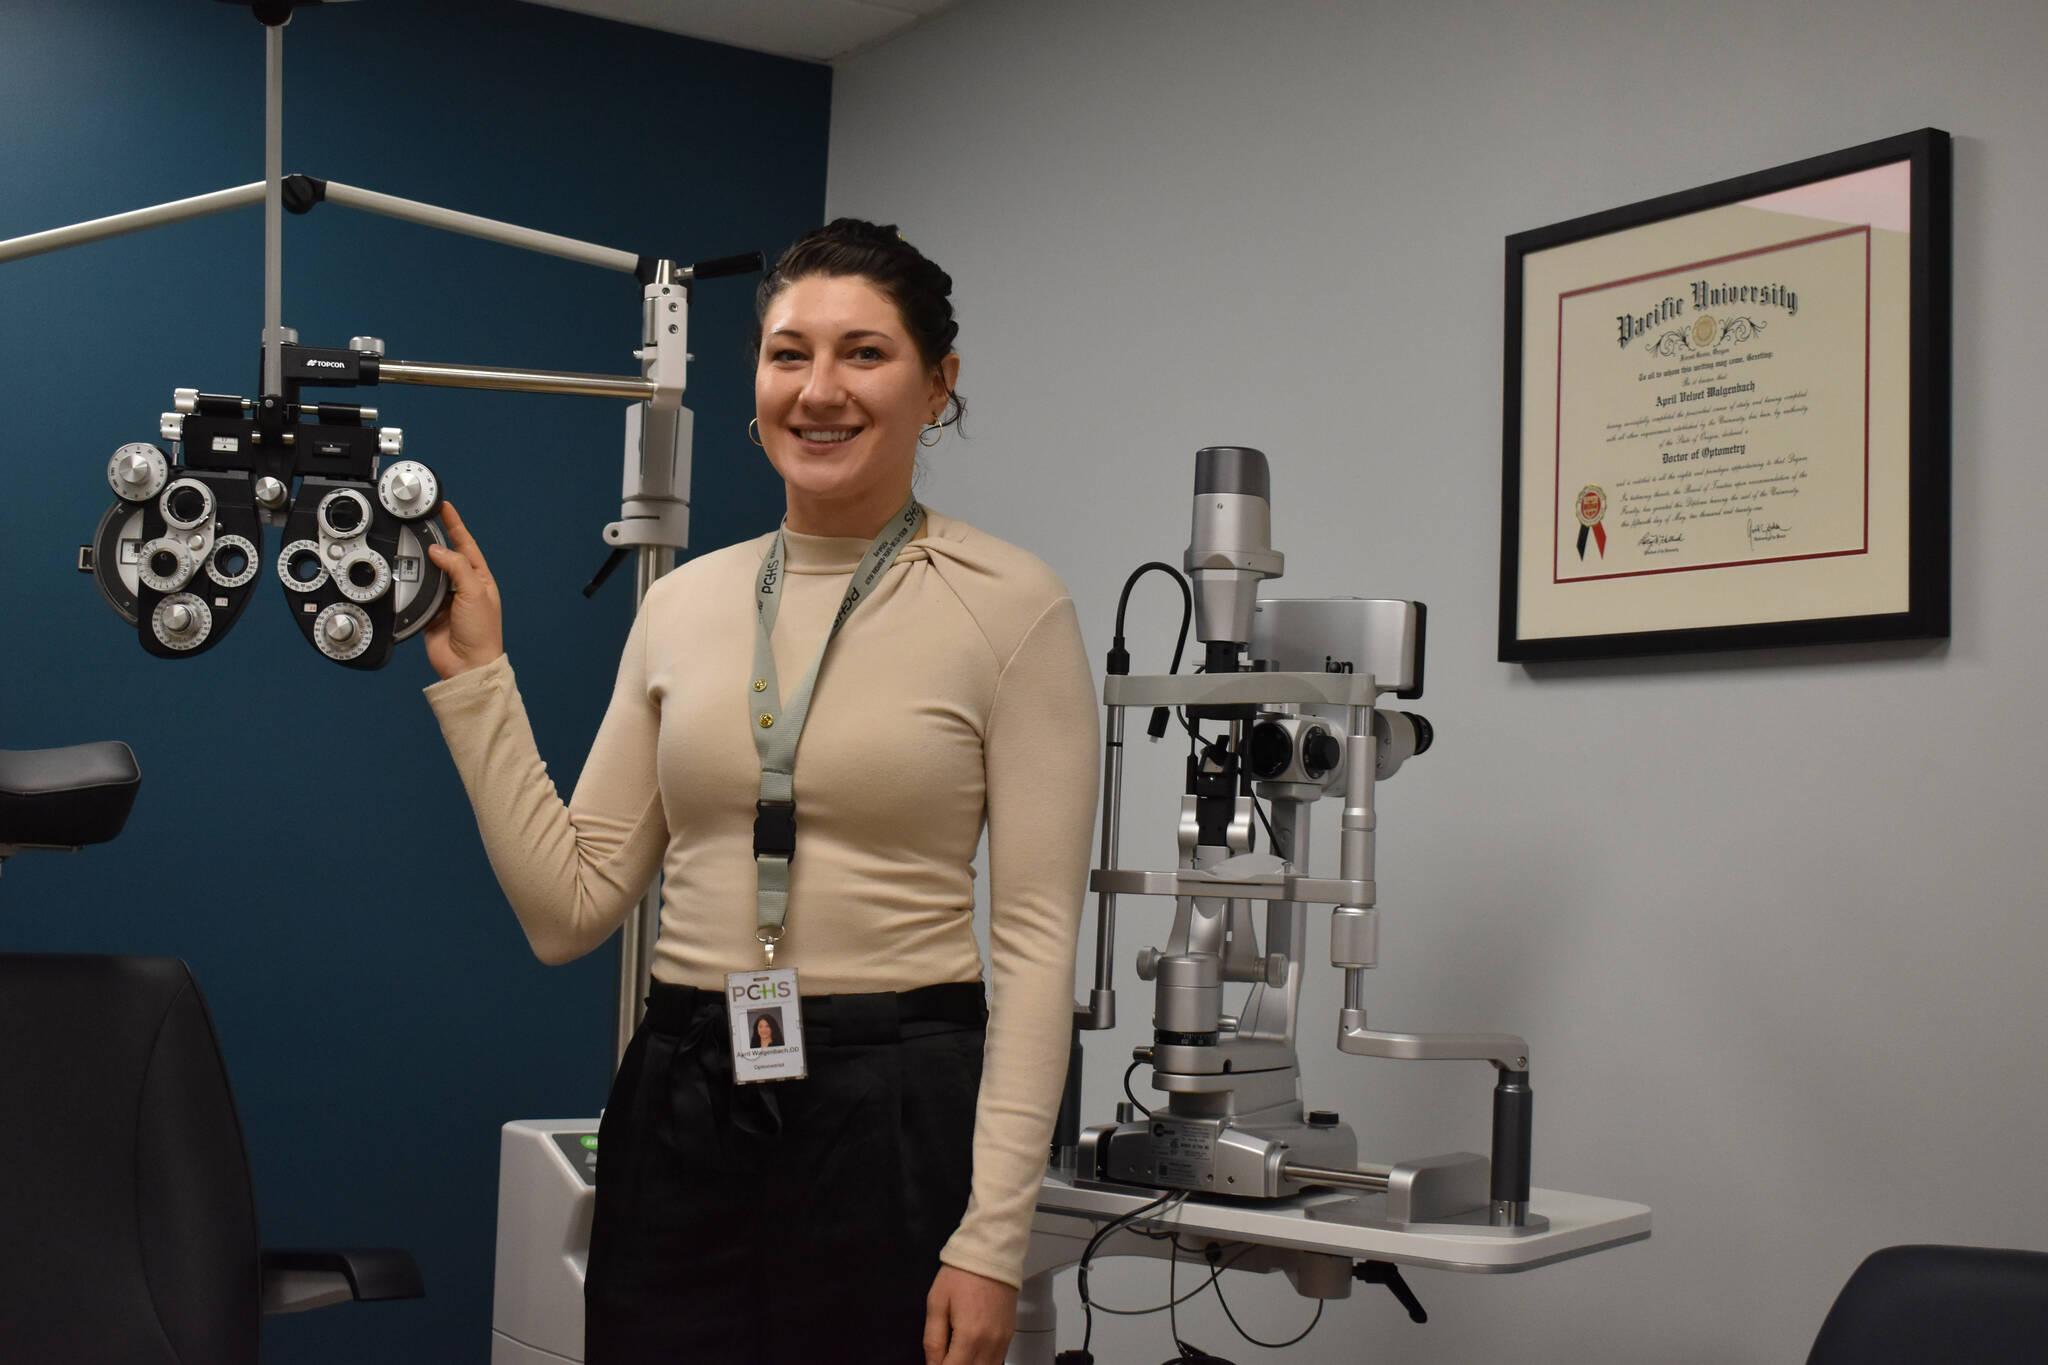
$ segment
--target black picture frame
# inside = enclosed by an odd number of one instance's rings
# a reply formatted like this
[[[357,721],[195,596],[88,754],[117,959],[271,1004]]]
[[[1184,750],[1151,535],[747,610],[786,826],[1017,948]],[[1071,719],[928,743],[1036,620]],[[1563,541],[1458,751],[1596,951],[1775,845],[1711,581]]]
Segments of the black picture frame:
[[[1591,659],[1835,643],[1945,638],[1950,632],[1950,508],[1952,188],[1952,139],[1940,129],[1924,129],[1517,234],[1506,239],[1503,491],[1499,659],[1504,662]],[[1826,233],[1703,261],[1681,262],[1632,276],[1608,274],[1609,284],[1562,290],[1532,281],[1532,274],[1555,278],[1563,259],[1588,279],[1602,279],[1598,264],[1613,247],[1617,263],[1642,256],[1658,238],[1631,234],[1669,232],[1673,242],[1705,218],[1692,217],[1782,192],[1807,190],[1844,177],[1884,169],[1894,177],[1903,162],[1910,180],[1904,290],[1910,314],[1905,337],[1879,336],[1872,322],[1872,291],[1881,287],[1897,298],[1898,281],[1875,279],[1872,225],[1864,225],[1863,404],[1863,549],[1622,571],[1565,576],[1562,536],[1554,533],[1548,583],[1531,571],[1542,548],[1528,533],[1539,525],[1557,528],[1569,503],[1565,459],[1566,374],[1565,299],[1748,256],[1760,257],[1843,233]],[[1881,556],[1872,552],[1873,432],[1881,429],[1873,412],[1874,367],[1887,376],[1902,359],[1907,372],[1904,471],[1895,470],[1897,436],[1884,435],[1887,485],[1895,502],[1903,473],[1903,533],[1893,530]],[[1779,574],[1828,574],[1827,584],[1842,582],[1859,569],[1874,576],[1858,606],[1882,596],[1884,609],[1830,614],[1796,606],[1781,620],[1763,600],[1822,596],[1798,591],[1758,593],[1752,576],[1746,600],[1743,573],[1761,565]],[[1582,528],[1598,528],[1600,555],[1606,555],[1608,494],[1589,484],[1574,509]],[[1558,432],[1553,450],[1530,440],[1524,425],[1551,416]],[[1558,335],[1553,354],[1543,336],[1531,344],[1531,325],[1549,326],[1545,309],[1555,309]],[[1643,469],[1638,484],[1651,477],[1647,445],[1630,449],[1628,469]],[[1753,619],[1701,625],[1697,618],[1714,610],[1737,611]],[[1664,307],[1718,295],[1686,294],[1688,286],[1674,281]],[[1630,338],[1630,323],[1663,321],[1653,315],[1641,318],[1618,317],[1623,348],[1651,332]],[[1609,630],[1600,600],[1603,592],[1611,604],[1626,604]],[[1536,378],[1554,381],[1554,391],[1527,391],[1532,365]],[[1587,590],[1588,583],[1633,578],[1640,584]],[[1747,514],[1750,554],[1757,552],[1757,516]],[[1659,608],[1659,593],[1673,597],[1668,621]],[[1709,444],[1690,458],[1725,453]],[[1579,530],[1578,555],[1584,561],[1586,529]],[[1715,439],[1701,418],[1699,441]],[[1561,247],[1572,247],[1571,256],[1542,256]],[[1624,542],[1633,553],[1652,537]],[[1725,607],[1702,606],[1702,599],[1726,599]],[[1773,583],[1798,588],[1796,579],[1780,577]],[[1688,343],[1682,326],[1675,334],[1681,347]],[[1848,558],[1857,554],[1870,562],[1857,566]],[[1586,429],[1584,416],[1574,414],[1574,425]],[[1574,354],[1583,357],[1592,350],[1580,344]],[[1903,553],[1903,601],[1898,598]],[[1896,396],[1876,400],[1895,407]],[[1822,570],[1821,560],[1842,561]],[[1748,359],[1769,360],[1769,351]]]

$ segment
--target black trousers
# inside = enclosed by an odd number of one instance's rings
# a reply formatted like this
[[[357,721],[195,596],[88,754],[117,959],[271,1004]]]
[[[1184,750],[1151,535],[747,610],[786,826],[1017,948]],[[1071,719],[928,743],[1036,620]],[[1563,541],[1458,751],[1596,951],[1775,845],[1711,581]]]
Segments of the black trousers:
[[[726,1007],[719,993],[656,984],[645,1019],[622,1060],[600,1128],[598,1179],[586,1288],[587,1365],[853,1363],[921,1365],[926,1295],[967,1202],[986,1010],[980,983],[949,983],[896,994],[804,997],[807,1079],[741,1086],[734,1084]]]

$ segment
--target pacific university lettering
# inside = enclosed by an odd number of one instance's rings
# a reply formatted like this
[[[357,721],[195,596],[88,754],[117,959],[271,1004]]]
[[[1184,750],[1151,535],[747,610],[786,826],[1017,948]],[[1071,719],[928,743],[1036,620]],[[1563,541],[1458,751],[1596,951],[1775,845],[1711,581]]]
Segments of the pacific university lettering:
[[[1668,296],[1642,315],[1618,315],[1619,334],[1618,345],[1625,348],[1630,341],[1681,314],[1685,308],[1684,300]]]
[[[1750,303],[1783,307],[1789,316],[1797,316],[1798,298],[1796,293],[1780,283],[1757,285],[1711,284],[1703,279],[1692,284],[1693,306],[1699,310],[1739,303]]]
[[[1752,284],[1713,283],[1703,279],[1691,283],[1691,309],[1698,311],[1744,303],[1784,308],[1788,316],[1797,316],[1799,302],[1797,293],[1782,283]],[[1667,295],[1644,313],[1617,315],[1618,346],[1625,348],[1631,341],[1684,314],[1687,309],[1687,300]]]

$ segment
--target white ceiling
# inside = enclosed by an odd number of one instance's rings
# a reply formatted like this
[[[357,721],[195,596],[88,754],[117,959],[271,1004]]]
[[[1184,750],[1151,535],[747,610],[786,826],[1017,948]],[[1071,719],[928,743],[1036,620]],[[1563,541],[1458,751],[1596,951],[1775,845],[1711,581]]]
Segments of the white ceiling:
[[[542,4],[749,49],[826,64],[880,41],[954,5],[958,0],[531,0]]]

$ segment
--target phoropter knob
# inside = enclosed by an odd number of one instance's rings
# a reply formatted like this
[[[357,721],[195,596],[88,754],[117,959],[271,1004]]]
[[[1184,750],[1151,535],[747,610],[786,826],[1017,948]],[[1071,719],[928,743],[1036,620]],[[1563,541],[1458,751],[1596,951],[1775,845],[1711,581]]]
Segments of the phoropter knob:
[[[211,612],[202,600],[191,594],[183,592],[164,597],[152,614],[152,629],[157,640],[168,648],[182,652],[192,650],[204,643],[210,633],[212,622]]]
[[[346,662],[364,653],[370,647],[373,632],[370,618],[360,607],[348,602],[336,602],[324,608],[315,621],[314,642],[321,652],[337,662]]]
[[[427,466],[415,460],[401,460],[384,470],[378,481],[378,497],[385,509],[400,520],[415,521],[437,510],[440,491],[437,478]]]
[[[109,482],[118,496],[126,501],[141,502],[149,500],[162,490],[168,478],[168,463],[162,451],[147,442],[133,442],[119,447],[110,459],[108,469]]]

